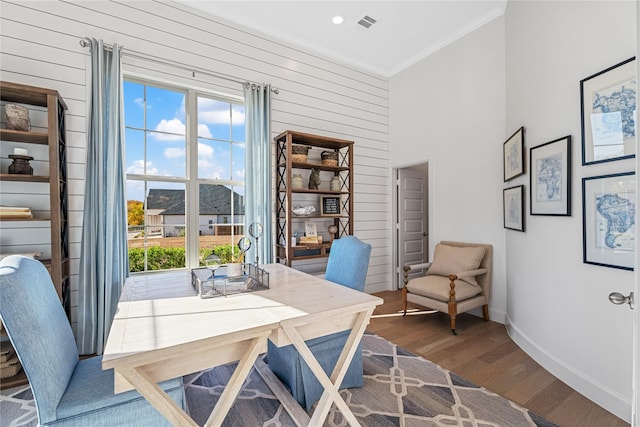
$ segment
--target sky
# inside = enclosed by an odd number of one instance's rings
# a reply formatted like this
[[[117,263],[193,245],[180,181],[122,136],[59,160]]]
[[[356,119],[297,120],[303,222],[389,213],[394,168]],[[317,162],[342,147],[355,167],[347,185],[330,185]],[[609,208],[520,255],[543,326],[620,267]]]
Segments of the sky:
[[[171,178],[185,178],[187,173],[186,117],[185,107],[186,93],[150,86],[145,87],[142,83],[124,81],[124,101],[126,156],[126,174],[143,174]],[[198,178],[218,180],[222,184],[228,184],[232,181],[244,181],[245,132],[244,123],[244,105],[226,102],[199,96],[197,101],[198,135]],[[144,187],[142,182],[127,181],[127,200],[144,200]],[[150,183],[153,188],[170,188],[185,189],[184,183],[168,182]],[[235,192],[243,194],[243,188],[234,187]]]

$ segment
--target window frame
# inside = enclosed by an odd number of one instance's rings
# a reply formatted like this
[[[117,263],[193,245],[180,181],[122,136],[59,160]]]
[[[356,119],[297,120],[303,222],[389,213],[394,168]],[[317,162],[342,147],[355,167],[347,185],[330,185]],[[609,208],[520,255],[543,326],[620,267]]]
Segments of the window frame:
[[[186,85],[172,84],[150,77],[144,77],[124,72],[123,81],[150,87],[177,92],[184,93],[185,99],[185,177],[170,177],[141,174],[132,174],[126,173],[127,165],[125,157],[125,181],[182,183],[185,187],[185,267],[173,269],[153,270],[147,270],[147,248],[145,244],[145,270],[137,272],[129,272],[130,275],[152,274],[165,272],[186,270],[199,267],[200,236],[199,231],[199,186],[203,184],[224,185],[233,188],[241,186],[246,188],[246,181],[233,179],[233,171],[230,163],[230,179],[198,178],[198,146],[200,137],[198,135],[198,99],[202,97],[227,103],[231,105],[244,105],[244,98],[212,90],[210,91]],[[143,124],[144,128],[126,127],[126,114],[123,110],[123,130],[130,129],[139,130],[145,132],[144,160],[146,164],[147,157],[147,133],[155,130],[146,127],[146,93],[145,96],[145,119]],[[247,141],[234,141],[233,136],[233,121],[229,123],[230,135],[228,142],[231,149],[235,143]],[[147,195],[145,190],[143,205],[145,219],[147,216]],[[126,135],[125,137],[125,155],[126,157]],[[232,213],[236,203],[232,203]],[[223,141],[217,137],[213,140]]]

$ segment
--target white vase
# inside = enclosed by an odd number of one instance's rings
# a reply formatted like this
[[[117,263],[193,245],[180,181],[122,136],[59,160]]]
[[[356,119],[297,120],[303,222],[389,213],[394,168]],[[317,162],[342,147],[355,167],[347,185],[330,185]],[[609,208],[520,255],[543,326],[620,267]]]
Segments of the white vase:
[[[330,190],[333,191],[340,191],[341,187],[341,185],[340,180],[338,176],[335,176],[331,179],[330,184]]]
[[[292,189],[302,189],[304,186],[303,177],[299,174],[293,174],[292,178],[291,179],[291,185]]]
[[[229,263],[227,266],[227,276],[233,277],[234,276],[241,276],[242,274],[242,264],[240,263]]]

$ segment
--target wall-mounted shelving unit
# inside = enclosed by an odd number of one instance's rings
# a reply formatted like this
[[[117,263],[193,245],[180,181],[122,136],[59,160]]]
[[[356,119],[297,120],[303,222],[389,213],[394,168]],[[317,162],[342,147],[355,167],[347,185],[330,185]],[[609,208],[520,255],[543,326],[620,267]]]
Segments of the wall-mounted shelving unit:
[[[45,221],[49,223],[51,237],[50,242],[50,258],[41,260],[47,266],[57,293],[68,315],[70,307],[69,270],[68,184],[67,179],[65,114],[67,107],[63,99],[56,90],[0,81],[0,99],[4,103],[19,103],[30,109],[37,108],[39,113],[46,114],[46,131],[41,129],[25,131],[8,129],[0,129],[0,139],[4,145],[9,142],[27,147],[33,144],[47,146],[48,175],[32,175],[8,174],[5,165],[0,172],[0,183],[37,183],[37,185],[45,185],[49,198],[48,212],[36,216],[32,219],[14,219],[0,218],[2,222],[14,222],[20,224],[35,221]],[[26,383],[26,378],[22,370],[17,376],[1,380],[4,388]],[[7,243],[0,237],[0,250],[4,255],[11,252],[11,247],[22,242],[13,242]],[[9,197],[5,190],[10,185],[2,184],[3,188],[0,192],[0,205],[6,205]],[[28,206],[29,198],[25,196],[24,203]]]
[[[306,244],[298,242],[294,247],[292,237],[295,232],[302,234],[306,223],[333,224],[337,229],[335,238],[353,234],[353,141],[332,138],[288,130],[274,138],[276,145],[276,252],[277,261],[291,266],[294,261],[299,260],[327,257],[331,246],[330,238],[326,228],[317,229],[319,235],[324,235],[322,244]],[[306,146],[309,151],[306,161],[293,161],[292,152],[293,145]],[[308,176],[314,168],[319,172],[321,180],[318,189],[308,189]],[[322,163],[321,156],[322,152],[334,152],[338,160],[336,165],[327,165]],[[322,203],[323,197],[336,205],[339,213],[323,211]],[[292,180],[294,174],[305,174],[303,187],[292,188]],[[298,207],[313,206],[316,211],[307,215],[297,215],[293,212]],[[330,180],[335,177],[339,181],[339,189],[331,189]]]

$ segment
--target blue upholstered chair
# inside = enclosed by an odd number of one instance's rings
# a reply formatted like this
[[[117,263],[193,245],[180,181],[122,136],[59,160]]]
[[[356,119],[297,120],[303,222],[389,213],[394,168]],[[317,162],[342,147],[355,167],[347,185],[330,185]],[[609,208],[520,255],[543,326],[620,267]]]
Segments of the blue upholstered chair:
[[[169,422],[136,391],[114,394],[113,388],[114,378],[113,370],[102,371],[101,366],[101,355],[80,361],[74,337],[70,326],[46,268],[39,261],[23,256],[13,255],[0,261],[0,315],[30,384],[36,404],[40,426],[168,426]],[[187,406],[181,378],[159,384],[182,408]]]
[[[270,368],[289,389],[298,403],[308,411],[321,396],[324,389],[293,345],[278,348],[270,340],[268,346],[267,361]],[[371,245],[364,243],[354,236],[346,236],[334,241],[331,248],[325,275],[325,279],[359,291],[363,291],[371,252]],[[351,330],[348,330],[306,341],[307,345],[326,373],[330,377]],[[363,387],[363,366],[361,345],[359,345],[341,385],[340,389]]]

